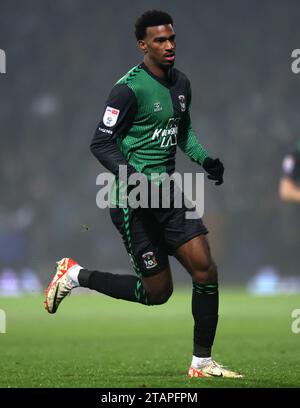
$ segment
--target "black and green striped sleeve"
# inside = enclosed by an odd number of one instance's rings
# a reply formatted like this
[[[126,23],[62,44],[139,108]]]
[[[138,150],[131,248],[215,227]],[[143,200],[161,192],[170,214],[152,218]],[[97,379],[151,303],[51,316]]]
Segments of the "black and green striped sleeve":
[[[132,90],[125,84],[116,84],[113,88],[106,102],[106,106],[102,118],[97,127],[90,145],[90,149],[93,154],[105,168],[111,171],[114,175],[118,174],[120,165],[127,165],[127,173],[128,177],[132,174],[136,172],[136,170],[124,157],[117,144],[118,140],[123,137],[131,126],[137,111],[137,104],[136,97]]]

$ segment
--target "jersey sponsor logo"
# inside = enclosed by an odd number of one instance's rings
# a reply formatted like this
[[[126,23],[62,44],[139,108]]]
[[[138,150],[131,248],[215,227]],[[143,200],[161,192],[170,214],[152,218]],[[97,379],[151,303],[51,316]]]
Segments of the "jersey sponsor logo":
[[[153,252],[151,251],[148,252],[142,255],[143,260],[146,268],[148,269],[155,268],[153,267],[157,266],[157,261],[155,256]]]
[[[152,136],[152,140],[156,140],[154,139],[160,140],[160,147],[164,147],[163,148],[176,145],[177,143],[178,126],[180,119],[181,118],[170,118],[166,127],[167,128],[161,128],[155,129],[155,130]]]
[[[178,98],[180,103],[180,107],[182,112],[185,112],[186,108],[185,97],[184,95],[179,95]]]
[[[162,109],[160,102],[155,102],[154,105],[154,112],[158,112],[163,110]]]
[[[108,127],[113,127],[116,123],[120,112],[119,110],[109,106],[107,106],[103,117],[103,123]]]
[[[289,175],[293,172],[295,165],[295,160],[293,156],[289,155],[290,156],[286,156],[283,161],[283,165],[282,165],[284,173],[289,174]]]

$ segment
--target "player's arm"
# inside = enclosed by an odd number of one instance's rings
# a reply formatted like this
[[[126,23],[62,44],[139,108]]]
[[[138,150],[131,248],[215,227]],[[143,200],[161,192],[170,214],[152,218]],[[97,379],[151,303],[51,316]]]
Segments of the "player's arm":
[[[292,179],[288,177],[282,177],[279,184],[279,194],[280,198],[284,201],[295,202],[300,203],[300,189]]]
[[[294,179],[295,175],[295,169],[296,165],[294,155],[289,155],[284,158],[282,166],[283,174],[280,180],[279,185],[279,194],[280,198],[284,201],[295,202],[300,203],[300,187],[296,183]]]
[[[127,162],[118,146],[118,142],[132,125],[137,109],[137,103],[136,98],[132,90],[125,84],[116,84],[112,90],[106,102],[106,106],[101,120],[98,125],[90,145],[90,149],[94,156],[98,159],[101,164],[115,175],[118,174],[120,165],[127,165],[127,173],[128,177],[132,174],[136,172],[136,169]]]
[[[190,114],[191,94],[191,90],[189,82],[188,85],[188,89],[187,106],[186,111],[181,121],[179,128],[179,133],[178,144],[182,151],[193,161],[203,166],[204,169],[209,173],[208,178],[216,181],[215,185],[219,185],[223,183],[223,177],[224,169],[223,165],[219,159],[212,159],[209,155],[205,148],[198,142],[196,135],[192,127],[191,122]]]

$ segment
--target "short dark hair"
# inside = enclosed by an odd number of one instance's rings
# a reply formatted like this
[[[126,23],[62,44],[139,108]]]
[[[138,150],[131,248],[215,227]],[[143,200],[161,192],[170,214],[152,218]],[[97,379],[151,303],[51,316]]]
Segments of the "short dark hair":
[[[163,11],[157,10],[149,10],[145,12],[144,12],[137,20],[135,24],[135,34],[137,41],[142,40],[144,39],[146,35],[146,31],[147,27],[170,24],[173,25],[173,20],[171,16],[167,13]]]

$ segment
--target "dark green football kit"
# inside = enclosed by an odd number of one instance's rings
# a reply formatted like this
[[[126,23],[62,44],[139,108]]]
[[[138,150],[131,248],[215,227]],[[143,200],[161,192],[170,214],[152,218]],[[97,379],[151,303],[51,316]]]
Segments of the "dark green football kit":
[[[170,192],[170,208],[164,208],[160,201],[158,207],[143,208],[143,205],[136,208],[132,205],[124,207],[122,192],[123,177],[119,172],[120,166],[127,165],[127,178],[134,174],[143,175],[150,181],[151,189],[153,185],[152,174],[171,175],[175,172],[175,160],[177,145],[194,161],[203,166],[209,174],[209,178],[216,181],[219,186],[223,181],[223,166],[219,159],[213,160],[199,143],[192,129],[189,112],[191,101],[191,91],[189,81],[184,74],[174,68],[170,69],[167,80],[162,80],[151,73],[143,63],[132,69],[115,84],[108,98],[101,121],[98,125],[90,146],[93,154],[116,178],[112,189],[110,214],[114,224],[122,235],[127,250],[137,276],[130,274],[116,274],[95,270],[81,269],[78,275],[78,280],[80,285],[117,299],[127,300],[149,306],[166,303],[172,292],[172,283],[168,282],[168,288],[160,288],[159,279],[157,286],[158,291],[144,288],[145,278],[163,272],[168,265],[168,256],[173,255],[177,248],[194,237],[208,233],[200,218],[191,219],[187,213],[194,210],[184,200],[181,208],[175,206],[175,189],[172,182]],[[201,283],[193,277],[192,304],[192,313],[194,321],[193,356],[204,358],[210,357],[218,320],[218,282]],[[155,182],[159,189],[164,183]],[[202,248],[200,243],[197,250]]]
[[[182,208],[173,208],[171,195],[171,208],[121,208],[119,200],[119,185],[118,174],[120,165],[127,165],[127,176],[136,173],[144,173],[149,180],[153,173],[173,175],[175,168],[175,159],[177,145],[194,161],[201,165],[208,154],[198,141],[192,128],[189,111],[191,102],[191,92],[190,83],[186,76],[175,68],[171,68],[168,80],[162,80],[151,73],[143,63],[132,69],[115,84],[107,100],[102,119],[98,125],[91,144],[91,150],[100,162],[116,176],[112,194],[114,207],[110,209],[112,221],[122,235],[128,253],[137,276],[150,276],[160,272],[165,269],[168,263],[168,256],[173,254],[177,248],[197,235],[206,234],[207,230],[201,219],[186,219],[186,212],[194,209],[187,208],[184,202]]]

